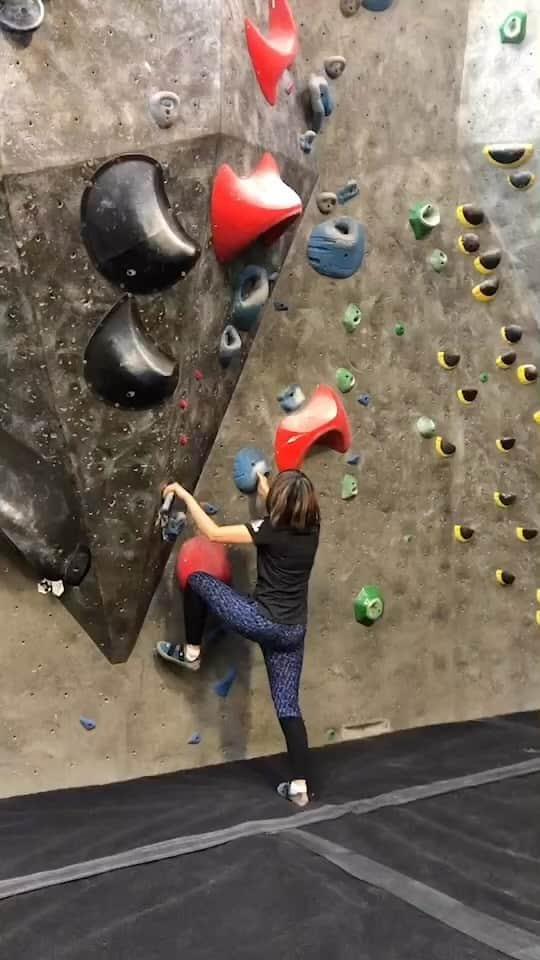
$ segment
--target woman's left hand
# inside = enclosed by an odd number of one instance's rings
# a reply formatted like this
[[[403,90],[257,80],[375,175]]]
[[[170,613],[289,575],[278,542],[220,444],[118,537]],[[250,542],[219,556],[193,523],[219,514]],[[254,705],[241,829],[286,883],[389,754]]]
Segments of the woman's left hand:
[[[169,493],[173,493],[177,497],[180,499],[185,499],[186,496],[189,496],[189,492],[183,487],[178,483],[174,482],[165,486],[161,493],[164,499]]]

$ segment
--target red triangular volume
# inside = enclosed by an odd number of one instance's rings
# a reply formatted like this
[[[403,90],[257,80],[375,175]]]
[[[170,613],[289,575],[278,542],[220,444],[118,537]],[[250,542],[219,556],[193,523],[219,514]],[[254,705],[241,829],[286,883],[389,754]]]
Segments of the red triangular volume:
[[[298,32],[288,0],[269,0],[269,34],[266,38],[249,18],[245,19],[245,28],[247,45],[259,84],[265,98],[272,105],[276,104],[278,85],[285,70],[292,65],[297,55],[299,47]]]
[[[349,419],[340,397],[328,386],[322,385],[317,387],[307,404],[298,412],[284,418],[278,426],[275,437],[274,448],[275,461],[279,470],[299,469],[310,448],[317,443],[322,443],[343,454],[349,449],[352,437]]]
[[[213,244],[217,259],[221,262],[227,262],[233,259],[244,249],[259,238],[268,244],[272,244],[303,211],[302,201],[298,194],[281,179],[277,162],[271,154],[265,153],[250,177],[239,177],[227,163],[219,167],[214,181],[211,202],[211,213]]]

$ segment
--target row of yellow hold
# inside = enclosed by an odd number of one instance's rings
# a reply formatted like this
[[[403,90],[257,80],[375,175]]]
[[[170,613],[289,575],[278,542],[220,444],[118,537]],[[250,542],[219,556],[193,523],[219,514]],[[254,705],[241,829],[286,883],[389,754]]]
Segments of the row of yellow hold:
[[[465,543],[471,541],[475,532],[473,528],[459,524],[454,525],[454,538],[459,542]],[[533,528],[526,528],[518,526],[515,530],[517,538],[523,542],[529,542],[536,538],[538,534],[537,530]],[[500,493],[494,492],[494,498],[500,497]]]

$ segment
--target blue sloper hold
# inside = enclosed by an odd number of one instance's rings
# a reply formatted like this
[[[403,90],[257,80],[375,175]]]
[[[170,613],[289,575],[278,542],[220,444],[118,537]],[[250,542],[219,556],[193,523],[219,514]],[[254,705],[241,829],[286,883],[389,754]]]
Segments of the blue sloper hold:
[[[342,187],[336,190],[337,199],[339,204],[342,205],[359,195],[360,189],[357,180],[351,179]]]
[[[291,413],[297,410],[305,401],[305,396],[299,385],[293,384],[280,393],[277,399],[285,413]]]
[[[392,4],[393,0],[362,0],[362,6],[366,9],[373,12],[381,12],[387,10]]]
[[[96,721],[92,719],[87,717],[81,716],[80,719],[80,723],[83,728],[88,731],[93,731],[96,727]]]
[[[265,268],[255,265],[249,265],[242,270],[235,285],[232,312],[232,318],[237,329],[244,331],[249,331],[254,327],[261,311],[268,299],[270,294],[268,273]]]
[[[223,679],[214,684],[214,690],[217,695],[223,698],[227,697],[236,678],[237,674],[235,669],[231,668]]]
[[[334,102],[327,79],[323,74],[311,74],[308,84],[310,112],[308,118],[311,124],[311,129],[316,133],[320,132],[323,125],[324,119],[332,114],[334,107]]]
[[[369,405],[371,401],[371,396],[368,394],[363,394],[359,396],[358,397],[358,403],[365,407],[369,406]]]
[[[360,462],[361,458],[359,454],[353,454],[348,457],[347,458],[346,463],[351,466],[357,466]]]
[[[196,732],[194,732],[187,742],[189,746],[190,745],[199,745],[201,742],[202,738],[200,733]]]
[[[354,218],[346,217],[328,219],[314,228],[309,237],[307,250],[309,262],[315,271],[322,275],[337,279],[349,277],[356,273],[361,266],[364,258],[366,244],[364,227]]]
[[[234,460],[233,471],[233,479],[239,491],[246,494],[250,494],[256,491],[258,483],[258,473],[265,474],[269,473],[268,465],[264,455],[258,448],[247,447],[241,449],[237,454]]]

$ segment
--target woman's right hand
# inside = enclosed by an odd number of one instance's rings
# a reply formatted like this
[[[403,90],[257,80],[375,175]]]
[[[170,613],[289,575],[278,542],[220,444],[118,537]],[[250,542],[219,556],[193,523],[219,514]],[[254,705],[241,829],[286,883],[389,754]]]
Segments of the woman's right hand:
[[[266,475],[262,473],[257,472],[258,483],[257,484],[257,491],[260,497],[265,499],[268,495],[270,487],[268,479]]]
[[[162,497],[165,498],[169,493],[173,493],[177,497],[182,500],[188,495],[189,497],[189,492],[184,489],[179,483],[174,482],[165,486],[162,491]]]

